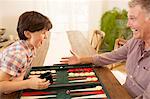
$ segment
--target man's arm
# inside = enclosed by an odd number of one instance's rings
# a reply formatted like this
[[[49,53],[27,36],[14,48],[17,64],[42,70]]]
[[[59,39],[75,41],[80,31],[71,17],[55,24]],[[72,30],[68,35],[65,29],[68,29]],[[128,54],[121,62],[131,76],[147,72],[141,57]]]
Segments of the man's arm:
[[[72,52],[71,52],[73,56],[69,57],[63,57],[60,62],[63,64],[67,64],[71,65],[76,64],[85,64],[92,63],[98,66],[101,66],[109,64],[114,63],[120,60],[126,60],[127,58],[127,46],[122,46],[124,47],[118,48],[118,49],[111,52],[108,52],[103,54],[99,54],[92,56],[78,56],[76,53]]]
[[[73,56],[69,57],[63,57],[60,62],[63,64],[71,64],[69,65],[76,64],[85,64],[92,63],[98,66],[102,66],[117,62],[122,60],[126,60],[127,59],[127,55],[128,53],[133,40],[132,38],[131,40],[130,40],[124,44],[125,45],[117,49],[115,49],[115,50],[111,52],[107,52],[102,54],[97,54],[93,56],[78,56],[76,53],[72,52],[71,52]]]
[[[122,60],[126,61],[125,60],[127,59],[128,47],[127,46],[129,45],[125,45],[117,49],[112,51],[113,52],[107,52],[102,54],[98,54],[92,57],[93,59],[92,58],[93,62],[92,60],[93,64],[94,64],[98,66],[102,66],[110,64],[121,61]]]

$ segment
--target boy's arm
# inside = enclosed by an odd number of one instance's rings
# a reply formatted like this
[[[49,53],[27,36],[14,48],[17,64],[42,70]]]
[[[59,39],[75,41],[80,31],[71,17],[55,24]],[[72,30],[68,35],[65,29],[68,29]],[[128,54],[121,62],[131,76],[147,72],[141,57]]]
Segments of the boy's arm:
[[[11,78],[12,76],[2,71],[0,71],[0,93],[5,93],[9,92],[7,93],[15,91],[29,88],[28,83],[28,81],[26,80],[12,81],[11,82]]]
[[[44,79],[37,78],[35,77],[30,79],[24,80],[18,80],[20,81],[12,80],[11,82],[10,78],[11,80],[11,75],[8,74],[2,71],[0,71],[0,93],[8,93],[13,92],[18,90],[27,89],[44,89],[48,87],[49,85],[49,81],[47,81]]]

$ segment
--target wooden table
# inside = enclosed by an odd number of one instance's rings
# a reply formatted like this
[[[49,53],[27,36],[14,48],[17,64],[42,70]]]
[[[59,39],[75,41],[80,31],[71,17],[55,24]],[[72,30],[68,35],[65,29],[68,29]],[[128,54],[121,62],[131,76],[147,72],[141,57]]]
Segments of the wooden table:
[[[109,69],[105,68],[95,68],[96,73],[103,83],[111,98],[112,99],[131,99],[131,98],[126,91],[120,84],[110,71]],[[71,32],[67,32],[69,40],[73,50],[79,55],[92,55],[96,54],[95,50],[92,48],[88,42],[80,32],[74,31],[69,31]],[[44,61],[47,50],[49,42],[49,41],[48,39],[47,43],[43,44],[43,47],[40,47],[42,48],[38,50],[43,52],[44,53],[39,53],[37,57],[34,60],[32,64],[34,66],[38,66],[42,64],[43,64],[43,59]],[[20,92],[15,92],[13,93],[12,93],[8,95],[6,95],[0,96],[0,99],[18,99],[16,98],[19,94],[18,93]],[[38,60],[38,64],[37,62]]]
[[[100,68],[94,68],[94,69],[96,72],[96,74],[102,82],[106,88],[106,89],[108,92],[111,98],[112,99],[131,99],[131,95],[130,97],[128,93],[119,82],[114,76],[108,68],[102,68],[98,67]],[[67,31],[67,33],[71,46],[73,51],[79,55],[87,56],[96,54],[96,51],[92,48],[90,44],[84,37],[81,32],[77,31]]]

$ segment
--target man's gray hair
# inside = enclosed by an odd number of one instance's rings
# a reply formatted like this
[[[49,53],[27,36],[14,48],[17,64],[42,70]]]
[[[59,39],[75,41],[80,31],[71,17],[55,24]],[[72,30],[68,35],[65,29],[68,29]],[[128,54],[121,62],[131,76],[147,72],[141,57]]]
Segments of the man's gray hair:
[[[136,7],[134,6],[139,5],[149,13],[150,13],[150,0],[130,0],[128,4],[130,8],[131,7]]]

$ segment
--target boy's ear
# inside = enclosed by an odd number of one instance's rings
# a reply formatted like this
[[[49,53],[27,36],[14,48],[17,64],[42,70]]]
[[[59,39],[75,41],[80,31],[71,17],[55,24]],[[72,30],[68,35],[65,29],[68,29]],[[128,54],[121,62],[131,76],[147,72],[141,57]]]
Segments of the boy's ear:
[[[148,13],[146,17],[146,21],[149,21],[150,23],[150,14]]]
[[[31,33],[28,31],[24,31],[24,35],[29,39],[31,38]]]

